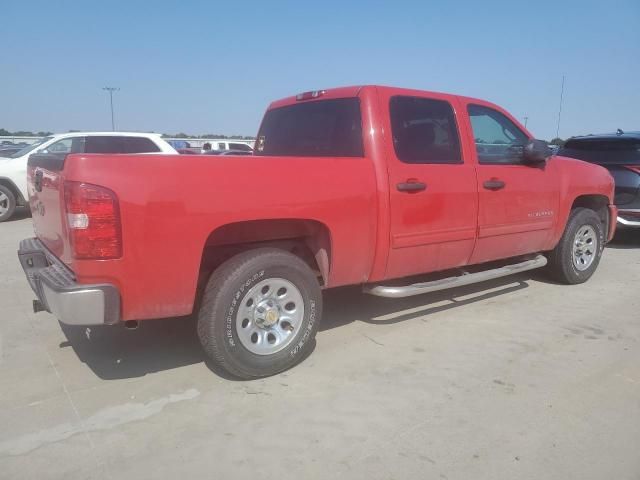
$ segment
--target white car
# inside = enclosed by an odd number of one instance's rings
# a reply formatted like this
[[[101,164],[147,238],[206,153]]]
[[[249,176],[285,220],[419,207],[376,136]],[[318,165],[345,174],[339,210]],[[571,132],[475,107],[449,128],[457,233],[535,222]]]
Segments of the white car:
[[[73,132],[75,133],[58,134],[46,137],[35,144],[30,145],[19,151],[8,158],[0,158],[0,223],[12,217],[16,207],[28,205],[27,180],[27,163],[30,155],[36,153],[46,153],[59,154],[78,153],[167,154],[177,154],[178,152],[158,134],[121,132]]]

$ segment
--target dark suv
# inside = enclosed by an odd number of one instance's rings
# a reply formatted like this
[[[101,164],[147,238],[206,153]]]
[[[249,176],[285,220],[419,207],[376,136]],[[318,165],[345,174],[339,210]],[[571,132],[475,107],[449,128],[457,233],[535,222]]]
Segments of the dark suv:
[[[558,155],[575,158],[600,165],[608,169],[615,181],[615,203],[619,210],[618,217],[618,227],[631,227],[640,228],[640,132],[631,132],[625,133],[620,130],[614,134],[592,135],[570,138],[558,152]]]

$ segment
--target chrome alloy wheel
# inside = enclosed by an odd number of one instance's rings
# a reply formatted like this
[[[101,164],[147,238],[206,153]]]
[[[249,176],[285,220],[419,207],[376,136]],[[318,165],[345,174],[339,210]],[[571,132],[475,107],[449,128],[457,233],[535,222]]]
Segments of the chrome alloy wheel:
[[[269,278],[261,281],[248,290],[242,299],[236,317],[236,330],[240,341],[245,348],[256,355],[268,355],[276,353],[289,345],[300,328],[304,317],[304,303],[302,295],[297,287],[288,280],[280,278]]]
[[[9,198],[5,193],[1,192],[0,192],[0,215],[2,215],[6,213],[9,209]]]
[[[598,249],[598,240],[596,231],[591,225],[584,225],[579,228],[574,238],[573,255],[573,263],[577,270],[582,271],[588,269],[596,257]]]

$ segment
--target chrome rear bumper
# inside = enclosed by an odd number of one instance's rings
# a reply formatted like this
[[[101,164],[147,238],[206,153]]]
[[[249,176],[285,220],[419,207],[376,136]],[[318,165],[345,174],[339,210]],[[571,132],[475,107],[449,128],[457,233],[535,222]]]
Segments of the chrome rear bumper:
[[[63,263],[46,249],[40,240],[33,238],[21,241],[18,256],[28,281],[38,299],[34,304],[34,311],[46,310],[58,318],[62,323],[70,325],[97,325],[114,324],[120,321],[120,296],[116,287],[110,284],[78,284],[72,271]]]

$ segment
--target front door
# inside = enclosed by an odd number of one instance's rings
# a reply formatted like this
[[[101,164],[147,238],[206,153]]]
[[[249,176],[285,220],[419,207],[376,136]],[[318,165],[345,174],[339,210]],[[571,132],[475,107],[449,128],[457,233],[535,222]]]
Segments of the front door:
[[[503,113],[488,106],[468,104],[467,108],[477,152],[477,173],[479,197],[478,238],[471,263],[478,263],[541,251],[547,244],[556,220],[559,200],[559,186],[551,164],[525,165],[522,161],[523,147],[530,139],[516,124]]]
[[[477,224],[477,187],[474,166],[464,162],[459,133],[452,104],[444,97],[433,94],[423,96],[397,96],[381,95],[382,107],[390,109],[390,124],[385,128],[392,133],[387,153],[390,187],[391,227],[390,250],[387,265],[386,278],[394,278],[466,265],[474,248]]]

